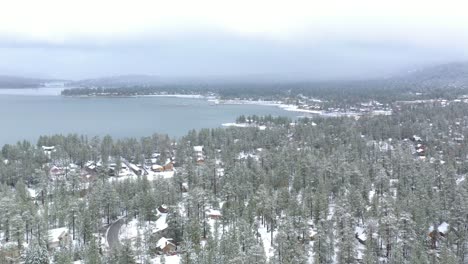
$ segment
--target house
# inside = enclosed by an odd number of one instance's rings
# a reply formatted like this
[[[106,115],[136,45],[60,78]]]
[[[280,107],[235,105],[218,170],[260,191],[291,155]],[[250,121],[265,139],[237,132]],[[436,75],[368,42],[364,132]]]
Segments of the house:
[[[168,213],[168,207],[164,204],[158,207],[158,211],[161,213]]]
[[[128,163],[129,166],[132,171],[137,175],[143,175],[143,171],[144,173],[143,169],[136,165],[132,163]]]
[[[51,154],[56,151],[55,146],[43,146],[41,147],[45,155],[49,158],[51,158]]]
[[[193,150],[196,155],[199,154],[203,154],[203,146],[195,146],[194,145]]]
[[[58,228],[49,230],[48,235],[48,248],[50,249],[54,249],[64,245],[67,245],[69,242],[69,237],[68,228],[64,227],[60,228]]]
[[[31,188],[27,188],[27,190],[29,194],[30,199],[34,201],[34,199],[35,201],[37,197],[37,193],[36,190]]]
[[[86,171],[89,173],[93,173],[96,172],[97,167],[95,162],[91,161],[87,161],[89,162],[86,162],[84,166]]]
[[[174,244],[172,239],[170,238],[165,239],[167,238],[162,237],[162,238],[158,240],[157,245],[158,250],[159,250],[164,254],[171,254],[176,252],[177,248],[178,247]]]
[[[202,164],[204,163],[203,146],[194,146],[193,148],[194,154],[196,161],[197,164]]]
[[[355,237],[358,241],[360,243],[365,246],[367,238],[367,233],[365,229],[361,227],[357,226],[355,228]]]
[[[163,168],[164,171],[172,171],[174,169],[174,165],[173,165],[172,161],[170,161],[164,165]]]
[[[164,171],[164,167],[156,164],[154,164],[151,166],[151,170],[155,172],[160,172]]]
[[[417,148],[416,151],[419,156],[424,156],[425,154],[425,150],[422,146],[421,148]]]
[[[64,170],[63,169],[58,167],[54,165],[55,166],[52,166],[50,170],[49,169],[50,175],[55,176],[63,175],[64,174]]]
[[[436,225],[430,227],[428,231],[429,231],[428,237],[429,236],[430,237],[430,241],[431,245],[430,245],[432,249],[436,249],[437,248],[439,243],[439,239],[446,236],[449,231],[449,224],[445,222],[443,222],[439,225],[438,225],[436,229],[434,228]]]
[[[209,209],[207,213],[207,216],[212,219],[217,220],[221,218],[222,216],[221,212],[219,210],[213,209]]]
[[[309,235],[308,233],[309,237],[309,240],[314,241],[316,236],[318,232],[316,231],[311,227],[309,229]]]
[[[187,182],[185,182],[181,184],[181,192],[188,192],[189,187]]]

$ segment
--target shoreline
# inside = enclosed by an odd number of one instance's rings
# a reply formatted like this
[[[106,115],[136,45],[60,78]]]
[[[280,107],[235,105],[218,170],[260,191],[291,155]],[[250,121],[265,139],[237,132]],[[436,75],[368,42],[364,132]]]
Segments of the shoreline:
[[[391,115],[391,110],[374,110],[371,112],[366,113],[356,112],[345,112],[339,111],[333,112],[321,110],[301,109],[299,106],[291,104],[287,104],[280,101],[254,100],[238,99],[220,99],[217,97],[212,95],[190,94],[153,94],[149,95],[59,95],[65,97],[88,98],[139,98],[152,97],[194,99],[202,99],[214,105],[253,105],[264,106],[277,107],[285,111],[313,115],[317,115],[327,117],[357,117],[368,114],[373,115]]]

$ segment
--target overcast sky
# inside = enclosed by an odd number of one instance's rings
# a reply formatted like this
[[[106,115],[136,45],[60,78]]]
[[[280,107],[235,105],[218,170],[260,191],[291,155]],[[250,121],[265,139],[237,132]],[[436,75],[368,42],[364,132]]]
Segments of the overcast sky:
[[[235,76],[259,74],[308,79],[359,78],[384,76],[428,64],[468,59],[468,5],[465,1],[399,0],[386,1],[372,0],[308,0],[304,1],[244,0],[225,1],[221,0],[73,0],[4,0],[0,9],[0,74],[14,74],[76,79],[121,74],[151,74],[165,76]]]

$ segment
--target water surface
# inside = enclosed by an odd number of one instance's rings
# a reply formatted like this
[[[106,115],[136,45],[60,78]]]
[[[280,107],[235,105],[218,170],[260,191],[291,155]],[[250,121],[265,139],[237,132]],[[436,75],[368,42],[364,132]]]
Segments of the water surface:
[[[172,137],[179,137],[185,135],[190,129],[211,128],[219,127],[224,123],[233,122],[239,115],[267,115],[296,117],[297,113],[289,112],[273,106],[245,105],[216,105],[203,99],[163,97],[91,98],[64,97],[55,95],[49,90],[46,94],[40,93],[32,89],[33,94],[23,91],[16,90],[13,94],[0,91],[0,146],[7,143],[13,143],[25,139],[35,141],[40,135],[44,135],[76,133],[91,136],[103,136],[107,134],[117,138],[150,136],[154,133],[165,133]]]

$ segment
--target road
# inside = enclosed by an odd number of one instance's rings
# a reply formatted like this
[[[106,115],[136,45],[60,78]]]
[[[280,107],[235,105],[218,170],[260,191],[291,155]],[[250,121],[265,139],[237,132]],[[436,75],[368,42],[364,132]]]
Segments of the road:
[[[109,246],[111,249],[115,247],[120,245],[119,236],[119,232],[121,227],[124,223],[124,219],[119,219],[110,225],[107,232],[107,239],[106,237]]]

